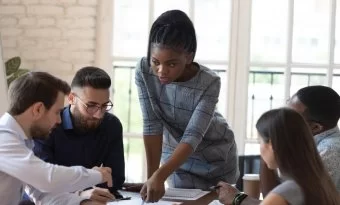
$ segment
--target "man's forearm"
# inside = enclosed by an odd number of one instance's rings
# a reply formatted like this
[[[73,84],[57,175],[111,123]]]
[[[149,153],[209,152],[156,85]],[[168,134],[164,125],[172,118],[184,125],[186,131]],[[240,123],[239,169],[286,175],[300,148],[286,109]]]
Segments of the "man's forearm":
[[[82,203],[85,199],[79,196],[78,194],[74,193],[43,193],[31,186],[27,185],[25,189],[26,194],[37,204],[42,204],[57,205],[61,204],[66,205],[77,205]]]
[[[169,160],[158,169],[160,170],[157,170],[157,174],[159,175],[161,179],[165,181],[167,177],[182,165],[188,158],[192,153],[193,151],[191,145],[184,143],[180,143],[172,154]]]
[[[26,183],[31,185],[40,190],[46,192],[61,192],[63,191],[70,192],[85,188],[101,182],[102,180],[102,174],[96,170],[86,169],[80,166],[76,166],[70,167],[54,165],[43,161],[22,145],[20,141],[15,141],[12,148],[12,152],[3,153],[0,157],[0,162],[6,161],[11,163],[2,163],[2,171],[9,173],[14,177]],[[35,170],[28,173],[22,170]]]

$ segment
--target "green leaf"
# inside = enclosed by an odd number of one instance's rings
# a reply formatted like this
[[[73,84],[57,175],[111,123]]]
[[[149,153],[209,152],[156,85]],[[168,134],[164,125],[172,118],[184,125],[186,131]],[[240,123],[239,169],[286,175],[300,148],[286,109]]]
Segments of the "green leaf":
[[[12,58],[7,61],[6,61],[5,65],[6,69],[6,75],[8,76],[14,73],[19,69],[21,62],[21,61],[20,57],[14,57]]]
[[[30,71],[27,69],[18,69],[14,74],[15,77],[17,78],[27,73],[28,72]]]
[[[9,76],[7,76],[7,82],[8,86],[15,80],[21,76],[29,72],[29,70],[27,69],[18,69],[16,72]]]
[[[11,83],[12,82],[17,78],[13,75],[8,78],[7,77],[7,82],[8,88]]]

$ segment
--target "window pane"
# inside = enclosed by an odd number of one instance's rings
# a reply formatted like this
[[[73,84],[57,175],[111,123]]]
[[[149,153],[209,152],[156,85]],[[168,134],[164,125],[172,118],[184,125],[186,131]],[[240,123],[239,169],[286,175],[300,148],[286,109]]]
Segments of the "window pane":
[[[252,16],[251,39],[251,62],[285,62],[286,58],[287,32],[288,12],[288,5],[287,0],[275,0],[277,1],[269,0],[257,0],[252,2]]]
[[[334,69],[333,78],[332,85],[333,89],[339,93],[340,95],[340,69],[338,68],[339,69]]]
[[[340,96],[340,68],[335,69],[332,71],[334,71],[333,76],[332,87]],[[338,126],[340,126],[340,120],[338,123]]]
[[[330,1],[318,0],[295,0],[294,8],[293,49],[293,62],[323,63],[327,63],[328,59],[329,29],[329,13],[330,9],[329,4]]]
[[[260,153],[260,144],[258,143],[245,143],[245,146],[244,155],[259,155]]]
[[[132,0],[115,0],[114,7],[114,18],[113,41],[113,56],[136,57],[140,57],[145,56],[147,51],[148,31],[148,18],[149,14],[148,5],[148,1]]]
[[[335,56],[334,60],[336,64],[340,64],[340,0],[337,0],[337,4],[336,17],[336,29],[335,42],[336,40],[335,47]]]
[[[125,168],[126,182],[135,183],[139,183],[145,180],[142,175],[143,174],[142,170],[144,167],[145,160],[143,159],[144,155],[144,147],[142,134],[140,138],[131,138],[124,136],[124,142],[125,162]],[[135,170],[137,169],[138,171]]]
[[[255,128],[255,124],[258,119],[264,112],[277,107],[282,107],[284,100],[284,76],[283,74],[284,68],[274,68],[252,67],[249,74],[248,97],[248,103],[247,134],[247,139],[257,139],[257,132]]]
[[[154,20],[158,18],[161,14],[168,10],[178,9],[184,12],[188,15],[189,7],[189,0],[154,0]]]
[[[197,59],[212,60],[220,60],[227,61],[229,57],[230,20],[231,14],[231,0],[195,0],[194,15],[194,23],[195,25],[198,44],[198,48],[196,57]]]
[[[291,75],[291,83],[290,94],[292,95],[294,94],[301,88],[312,85],[326,85],[326,75],[327,69],[325,68],[292,68]]]
[[[134,80],[134,67],[119,67],[114,69],[114,80],[113,78],[114,86],[114,111],[115,115],[119,118],[123,126],[125,132],[142,133],[142,122],[143,124],[142,118],[141,111],[138,98],[137,89]]]

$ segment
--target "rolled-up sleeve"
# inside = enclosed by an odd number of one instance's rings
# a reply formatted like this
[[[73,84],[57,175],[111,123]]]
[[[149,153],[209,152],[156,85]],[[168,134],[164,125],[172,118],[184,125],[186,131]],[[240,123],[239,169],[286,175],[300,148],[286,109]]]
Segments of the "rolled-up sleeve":
[[[43,193],[33,187],[29,185],[28,184],[25,188],[25,190],[26,194],[33,200],[36,205],[42,205],[46,204],[51,205],[79,205],[82,201],[87,200],[75,193]]]
[[[138,63],[135,70],[135,81],[137,88],[138,96],[142,114],[143,120],[143,134],[146,135],[159,135],[163,133],[163,126],[160,120],[156,115],[154,111],[151,103],[151,99],[146,85],[146,81],[148,77],[152,77],[151,74],[146,72],[145,70],[145,66],[147,66],[145,62],[145,59],[141,59]]]
[[[221,83],[219,77],[218,80],[213,81],[208,87],[197,105],[190,119],[180,143],[185,143],[190,144],[194,151],[202,140],[211,123],[214,114],[215,108],[217,103],[220,90]]]

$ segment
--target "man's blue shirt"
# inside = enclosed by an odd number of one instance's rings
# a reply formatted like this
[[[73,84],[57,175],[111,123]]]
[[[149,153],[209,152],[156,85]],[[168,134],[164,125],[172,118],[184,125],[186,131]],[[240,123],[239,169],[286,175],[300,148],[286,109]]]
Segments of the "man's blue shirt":
[[[109,189],[112,192],[121,188],[125,180],[125,168],[123,144],[122,131],[122,125],[117,117],[109,113],[105,113],[103,120],[96,130],[89,132],[82,132],[76,129],[73,125],[73,121],[70,110],[70,107],[65,107],[61,114],[62,123],[57,126],[50,134],[49,138],[46,140],[35,140],[35,146],[33,150],[36,155],[45,161],[59,165],[70,166],[80,165],[89,168],[103,164],[103,166],[112,168],[113,187]],[[99,185],[99,187],[107,188],[106,184]]]

